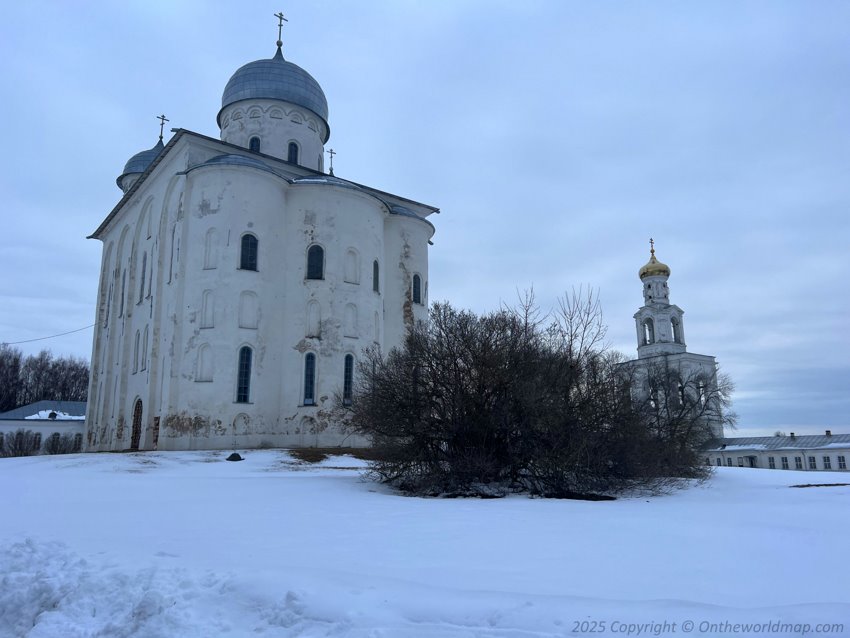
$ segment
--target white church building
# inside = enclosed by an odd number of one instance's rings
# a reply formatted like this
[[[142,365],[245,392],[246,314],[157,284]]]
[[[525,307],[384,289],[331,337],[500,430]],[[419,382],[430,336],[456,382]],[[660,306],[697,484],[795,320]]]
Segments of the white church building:
[[[103,244],[85,438],[86,450],[163,449],[169,450],[356,445],[367,444],[341,431],[332,413],[335,404],[350,400],[358,361],[365,348],[376,346],[385,351],[401,343],[408,325],[427,316],[428,246],[435,229],[427,219],[437,208],[333,176],[332,164],[325,173],[325,148],[330,135],[327,101],[321,87],[309,73],[283,58],[281,40],[273,57],[248,63],[235,72],[225,86],[217,117],[220,139],[177,128],[172,138],[130,158],[116,182],[124,195],[91,236]]]

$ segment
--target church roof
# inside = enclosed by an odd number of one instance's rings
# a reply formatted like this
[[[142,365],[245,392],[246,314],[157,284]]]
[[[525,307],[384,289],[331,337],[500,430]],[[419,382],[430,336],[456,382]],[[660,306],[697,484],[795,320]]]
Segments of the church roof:
[[[327,126],[328,114],[328,107],[326,98],[318,82],[304,69],[284,59],[280,46],[273,58],[257,60],[243,66],[236,71],[227,83],[222,96],[222,106],[218,118],[220,124],[221,111],[229,105],[243,100],[258,99],[273,99],[286,101],[310,110],[322,119]]]
[[[54,412],[58,415],[64,414],[69,416],[75,420],[85,416],[87,404],[85,401],[64,401],[42,400],[29,404],[1,413],[0,414],[0,420],[18,420],[36,417],[38,415],[43,412]],[[62,416],[58,416],[62,420]]]
[[[261,160],[256,158],[244,155],[232,154],[223,154],[214,157],[196,166],[193,166],[190,170],[197,168],[209,166],[214,166],[229,165],[255,168],[277,174],[270,166]]]

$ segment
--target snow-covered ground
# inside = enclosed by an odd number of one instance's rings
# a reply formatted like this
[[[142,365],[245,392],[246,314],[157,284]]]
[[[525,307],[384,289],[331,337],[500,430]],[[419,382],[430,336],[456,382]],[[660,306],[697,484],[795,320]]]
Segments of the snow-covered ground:
[[[251,451],[243,462],[224,462],[225,453],[165,453],[47,456],[0,460],[0,637],[241,637],[246,636],[458,637],[795,635],[850,636],[850,487],[791,489],[791,484],[850,482],[849,474],[721,468],[707,484],[671,495],[593,502],[534,499],[518,496],[495,500],[407,498],[359,478],[360,461],[337,456],[317,465],[298,464],[281,451]],[[760,623],[759,627],[735,627],[735,623]]]

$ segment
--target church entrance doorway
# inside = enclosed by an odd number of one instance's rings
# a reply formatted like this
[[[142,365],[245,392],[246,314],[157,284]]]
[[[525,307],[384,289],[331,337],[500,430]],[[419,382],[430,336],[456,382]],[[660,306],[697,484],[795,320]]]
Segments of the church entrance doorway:
[[[143,407],[141,399],[137,399],[134,408],[133,415],[130,450],[139,450],[141,434],[142,416]]]

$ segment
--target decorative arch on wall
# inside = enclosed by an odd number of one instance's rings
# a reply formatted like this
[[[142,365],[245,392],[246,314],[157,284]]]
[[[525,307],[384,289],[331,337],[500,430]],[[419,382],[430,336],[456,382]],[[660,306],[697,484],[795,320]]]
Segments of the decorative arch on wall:
[[[210,345],[205,343],[198,348],[197,357],[195,379],[196,382],[209,382],[213,381],[213,353]]]
[[[244,291],[240,294],[239,317],[239,328],[256,329],[258,326],[258,318],[259,314],[258,301],[258,297],[256,293],[252,291]]]
[[[314,300],[310,300],[307,305],[307,309],[306,326],[307,328],[305,336],[315,338],[321,338],[321,307],[318,301]]]
[[[149,325],[145,325],[142,340],[141,353],[140,370],[145,371],[147,368],[147,355],[149,339]]]
[[[360,262],[359,255],[355,248],[352,247],[347,249],[344,264],[344,281],[350,283],[359,284],[360,280]]]
[[[202,294],[201,314],[200,323],[200,328],[214,328],[215,312],[215,302],[214,291],[207,289]]]
[[[217,267],[218,257],[218,231],[214,228],[209,228],[205,236],[204,253],[204,269],[214,269]]]
[[[345,306],[344,315],[344,336],[356,338],[358,336],[357,319],[357,308],[355,304],[350,303]]]

